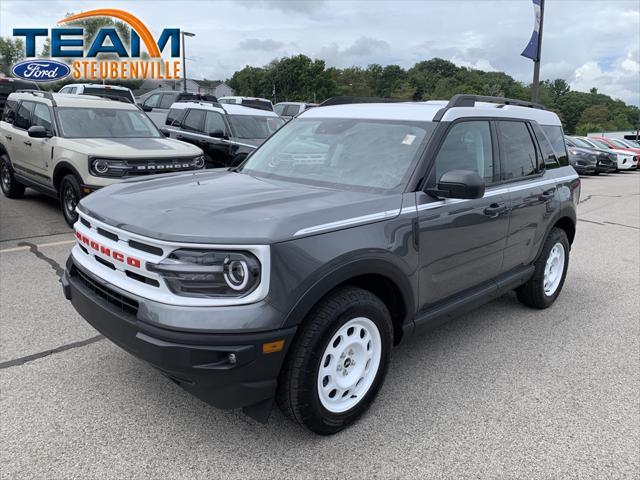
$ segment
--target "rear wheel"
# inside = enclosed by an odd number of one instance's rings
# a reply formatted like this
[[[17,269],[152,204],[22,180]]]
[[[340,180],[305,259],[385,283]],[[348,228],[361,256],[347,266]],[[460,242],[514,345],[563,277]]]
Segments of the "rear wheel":
[[[80,186],[76,176],[72,174],[68,174],[61,180],[59,191],[59,197],[63,215],[67,223],[71,228],[77,222],[78,216],[76,209],[81,197]]]
[[[552,305],[558,296],[563,286],[567,271],[569,259],[569,244],[567,236],[564,230],[555,227],[547,237],[541,255],[535,263],[534,274],[530,280],[516,290],[517,298],[526,305],[536,308],[543,309]]]
[[[0,187],[4,195],[8,198],[19,198],[23,196],[25,190],[25,186],[18,182],[15,177],[12,170],[9,159],[6,154],[5,155],[0,156]]]
[[[301,327],[296,341],[289,353],[288,359],[280,375],[277,401],[284,413],[313,432],[324,435],[336,433],[353,423],[359,416],[367,410],[382,385],[388,367],[393,341],[391,317],[385,305],[378,297],[363,289],[352,287],[345,287],[333,292],[314,309]]]

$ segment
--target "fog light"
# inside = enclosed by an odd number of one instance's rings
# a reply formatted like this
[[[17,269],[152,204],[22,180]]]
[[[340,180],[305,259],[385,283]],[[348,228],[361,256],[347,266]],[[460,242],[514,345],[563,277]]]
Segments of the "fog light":
[[[229,364],[233,364],[232,365],[236,364],[237,360],[236,354],[234,353],[229,353],[228,356],[228,360]]]

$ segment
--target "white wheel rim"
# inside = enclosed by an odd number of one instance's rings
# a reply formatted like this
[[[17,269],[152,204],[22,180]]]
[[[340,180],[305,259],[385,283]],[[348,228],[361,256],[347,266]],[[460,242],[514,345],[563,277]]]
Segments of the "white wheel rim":
[[[357,317],[343,324],[329,342],[322,355],[317,377],[317,387],[320,400],[325,409],[333,413],[340,413],[349,410],[358,404],[369,390],[373,383],[379,369],[382,351],[381,337],[378,329],[374,322],[367,318]]]
[[[552,248],[547,259],[545,267],[544,276],[543,287],[545,295],[550,296],[555,293],[560,284],[564,270],[565,258],[565,251],[564,246],[560,243],[556,243]]]

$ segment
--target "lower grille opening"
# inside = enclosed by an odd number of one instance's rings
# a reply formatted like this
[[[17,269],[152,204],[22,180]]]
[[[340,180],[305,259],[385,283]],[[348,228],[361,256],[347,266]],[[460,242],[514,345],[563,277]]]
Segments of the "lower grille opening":
[[[98,256],[94,256],[95,260],[113,270],[116,270],[114,264]]]
[[[144,276],[128,270],[125,270],[125,273],[128,277],[138,281],[144,283],[157,287],[159,287],[159,283],[157,280],[150,278]]]
[[[88,228],[91,228],[91,224],[85,219],[81,217],[80,218],[80,222]]]
[[[97,228],[97,232],[101,235],[114,241],[117,242],[119,237],[115,234],[101,228]]]
[[[163,255],[163,251],[161,248],[150,245],[133,240],[129,240],[128,243],[130,247],[156,255],[161,256]]]
[[[74,266],[71,271],[71,275],[77,277],[86,288],[112,305],[113,305],[122,311],[131,315],[136,316],[138,311],[139,306],[138,302],[126,296],[121,294],[110,288],[100,282],[95,280],[78,268]]]

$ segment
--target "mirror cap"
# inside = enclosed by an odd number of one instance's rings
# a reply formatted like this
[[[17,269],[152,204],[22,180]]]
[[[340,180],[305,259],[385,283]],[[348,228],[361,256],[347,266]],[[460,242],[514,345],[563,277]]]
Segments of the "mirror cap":
[[[28,130],[27,132],[30,137],[37,138],[44,138],[48,136],[49,136],[44,126],[31,126]]]
[[[427,189],[427,193],[433,194],[439,197],[461,199],[472,199],[483,198],[485,191],[485,182],[476,171],[468,170],[452,170],[443,174],[440,178],[437,185],[437,189]]]

